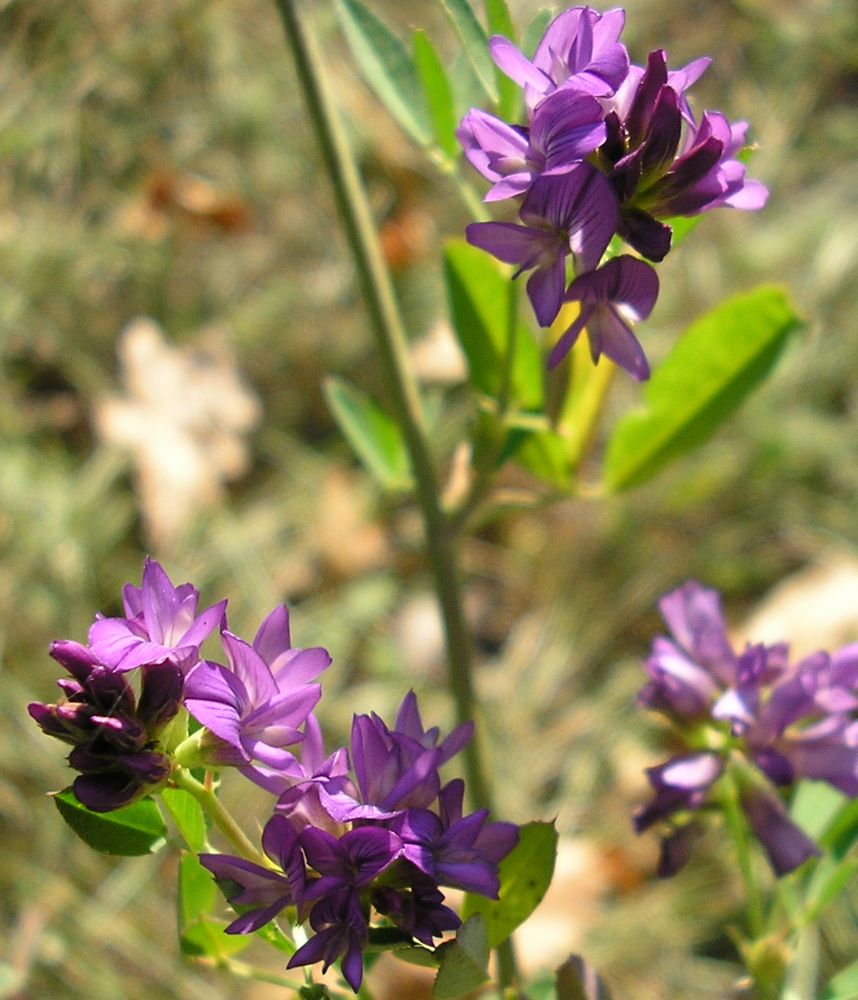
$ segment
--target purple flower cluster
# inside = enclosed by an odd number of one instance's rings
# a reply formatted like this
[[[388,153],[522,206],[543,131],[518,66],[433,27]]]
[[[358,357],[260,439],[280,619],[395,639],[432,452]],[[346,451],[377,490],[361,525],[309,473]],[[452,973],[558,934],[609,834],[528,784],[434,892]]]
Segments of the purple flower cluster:
[[[706,111],[698,123],[685,94],[710,63],[701,58],[678,70],[668,70],[664,50],[652,51],[645,67],[632,65],[620,37],[626,14],[619,8],[600,14],[588,7],[574,7],[557,16],[548,27],[531,61],[501,35],[491,38],[490,51],[496,66],[523,89],[527,122],[514,126],[475,108],[462,118],[457,134],[469,163],[492,184],[485,201],[517,200],[520,222],[476,222],[467,227],[467,241],[522,271],[532,271],[526,287],[539,324],[550,326],[564,302],[581,302],[580,315],[559,340],[549,358],[550,367],[559,363],[586,327],[594,362],[603,353],[640,380],[650,375],[646,358],[630,327],[650,314],[659,292],[655,270],[640,257],[624,254],[598,267],[613,238],[618,235],[643,258],[659,263],[670,250],[672,231],[667,220],[677,216],[692,216],[722,205],[750,211],[763,207],[768,195],[764,185],[748,179],[737,155],[745,143],[747,123],[730,123],[721,113]],[[567,288],[567,258],[571,258],[575,278]]]
[[[718,594],[691,580],[661,599],[660,609],[673,638],[657,637],[645,666],[650,679],[639,694],[639,704],[663,713],[684,736],[687,751],[646,772],[655,796],[635,813],[634,824],[639,833],[659,822],[667,828],[659,868],[661,875],[672,875],[687,861],[694,830],[693,813],[717,801],[723,778],[728,770],[749,824],[778,876],[785,874],[820,852],[811,839],[790,820],[777,789],[787,789],[800,779],[822,780],[851,797],[858,796],[858,723],[853,716],[858,705],[858,643],[832,653],[818,652],[792,664],[787,645],[749,645],[738,654],[729,643]]]
[[[351,775],[345,748],[325,758],[319,727],[312,715],[308,722],[299,760],[284,770],[257,769],[252,777],[280,797],[263,834],[263,849],[277,866],[275,871],[238,858],[219,854],[202,855],[200,859],[222,885],[234,906],[249,907],[226,930],[244,934],[259,928],[286,907],[295,906],[300,921],[308,919],[314,934],[290,959],[289,968],[323,961],[325,969],[341,957],[343,975],[356,992],[364,975],[362,955],[370,939],[370,917],[372,910],[401,931],[404,940],[415,939],[430,947],[436,937],[459,926],[459,917],[446,905],[440,887],[452,887],[498,898],[498,864],[517,843],[517,828],[512,824],[488,821],[486,809],[463,816],[464,783],[458,778],[442,785],[439,770],[470,738],[472,726],[462,725],[442,741],[436,728],[424,730],[414,693],[404,698],[391,729],[377,714],[355,716],[350,743]]]
[[[437,728],[424,729],[414,692],[405,696],[391,728],[375,714],[354,717],[349,748],[325,755],[321,730],[313,711],[322,693],[316,679],[331,662],[324,648],[292,649],[287,608],[278,606],[263,620],[251,644],[228,631],[225,600],[198,614],[199,592],[188,583],[175,588],[159,564],[147,559],[141,587],[125,586],[123,618],[96,617],[86,645],[68,641],[54,642],[51,652],[72,677],[58,682],[66,698],[58,704],[32,703],[28,711],[44,732],[72,745],[68,763],[80,773],[72,785],[79,802],[100,813],[115,810],[166,785],[175,767],[234,767],[278,799],[261,839],[270,867],[229,855],[203,854],[200,859],[241,913],[227,929],[232,933],[252,933],[288,907],[315,932],[290,960],[291,967],[341,959],[344,977],[358,991],[373,912],[402,936],[432,946],[434,938],[459,926],[459,918],[444,902],[441,885],[498,897],[498,865],[518,841],[515,825],[488,821],[486,809],[463,815],[464,783],[457,778],[442,785],[439,769],[467,744],[474,727],[467,722],[442,739]],[[200,646],[217,631],[226,664],[202,659]],[[188,715],[201,726],[188,737]]]

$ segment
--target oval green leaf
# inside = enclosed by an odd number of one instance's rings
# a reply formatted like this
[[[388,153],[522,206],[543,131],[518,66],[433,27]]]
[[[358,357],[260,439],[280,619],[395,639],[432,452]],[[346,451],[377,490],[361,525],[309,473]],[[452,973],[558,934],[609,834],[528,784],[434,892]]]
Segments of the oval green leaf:
[[[643,390],[645,406],[642,411],[630,414],[618,424],[610,442],[605,463],[605,484],[615,492],[645,483],[669,462],[701,445],[767,375],[787,342],[788,336],[801,324],[782,290],[764,285],[749,292],[732,297],[694,323],[655,372]]]
[[[480,913],[485,921],[490,949],[497,948],[519,926],[527,919],[545,895],[552,878],[556,856],[558,836],[553,823],[534,822],[520,827],[520,839],[515,848],[500,864],[500,889],[498,901],[470,893],[466,895],[462,914],[467,917]]]
[[[476,989],[489,978],[487,970],[489,954],[489,947],[484,923],[480,916],[476,915],[466,921],[459,929],[455,940],[441,945],[437,950],[440,960],[440,964],[433,988],[433,997],[437,1000],[457,1000]]]
[[[151,798],[145,798],[120,809],[105,813],[93,812],[79,802],[70,787],[52,797],[61,816],[78,837],[94,849],[103,853],[120,856],[138,856],[156,852],[166,843],[166,824],[157,806]]]
[[[207,850],[207,831],[204,813],[199,803],[185,789],[173,788],[166,788],[160,794],[161,800],[174,821],[179,832],[188,848],[193,851],[199,853]]]

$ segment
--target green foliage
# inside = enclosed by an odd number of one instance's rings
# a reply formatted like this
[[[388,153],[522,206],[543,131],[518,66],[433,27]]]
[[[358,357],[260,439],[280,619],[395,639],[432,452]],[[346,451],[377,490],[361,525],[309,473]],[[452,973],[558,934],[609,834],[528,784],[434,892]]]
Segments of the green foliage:
[[[328,377],[324,384],[325,395],[332,413],[344,435],[367,468],[384,488],[392,491],[409,489],[411,481],[409,460],[400,428],[370,397],[342,379]]]
[[[210,873],[203,868],[194,854],[183,852],[180,859],[178,877],[177,895],[179,940],[182,953],[193,957],[224,958],[238,953],[248,946],[251,940],[249,935],[229,935],[224,932],[225,923],[210,916],[218,899],[217,889]]]
[[[496,104],[499,96],[495,84],[494,66],[488,50],[488,36],[467,0],[439,0],[450,21],[459,37],[473,69],[487,97]]]
[[[201,853],[207,849],[207,830],[205,816],[199,803],[185,789],[171,788],[164,788],[160,794],[161,800],[173,819],[187,847],[194,852]]]
[[[500,864],[500,888],[498,901],[474,894],[467,894],[462,913],[469,918],[478,913],[485,922],[489,948],[495,948],[509,938],[513,931],[527,919],[545,895],[552,878],[556,858],[558,835],[553,823],[534,822],[521,826],[519,843]]]
[[[454,161],[460,152],[455,133],[458,122],[455,109],[454,96],[449,78],[435,47],[424,31],[415,31],[412,38],[414,66],[419,79],[438,147],[448,160]]]
[[[440,960],[440,964],[433,988],[433,997],[437,1000],[456,1000],[474,990],[489,978],[488,973],[489,946],[486,928],[481,916],[473,915],[458,930],[455,941],[444,943],[437,950]]]
[[[426,145],[431,141],[431,134],[424,114],[419,83],[407,49],[395,34],[360,0],[338,0],[338,11],[347,41],[366,79],[378,97],[402,128],[419,144]]]
[[[120,809],[105,813],[97,813],[90,810],[77,800],[70,787],[53,796],[53,801],[63,819],[80,838],[92,848],[103,853],[122,856],[137,856],[152,853],[161,849],[166,843],[166,826],[155,802],[150,798],[145,798]]]
[[[644,483],[667,464],[703,443],[767,375],[799,321],[782,290],[765,286],[729,299],[695,322],[656,370],[644,388],[645,409],[627,415],[616,428],[610,442],[605,465],[605,484],[615,492]]]
[[[819,1000],[854,1000],[858,995],[858,960],[833,977],[822,991]]]
[[[515,291],[505,270],[490,256],[460,240],[448,241],[445,250],[444,271],[451,319],[455,334],[467,358],[471,383],[478,391],[496,399],[502,391],[507,347],[512,338],[514,351],[509,380],[510,403],[525,409],[539,409],[543,400],[541,354],[530,329],[517,318]]]

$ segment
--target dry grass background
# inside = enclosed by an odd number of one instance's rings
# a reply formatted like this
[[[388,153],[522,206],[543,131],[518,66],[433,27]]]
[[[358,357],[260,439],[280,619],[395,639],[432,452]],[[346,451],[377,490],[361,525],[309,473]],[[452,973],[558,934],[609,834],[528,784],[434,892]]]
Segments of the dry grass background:
[[[0,5],[0,650],[4,738],[0,742],[0,997],[94,1000],[273,996],[276,992],[183,964],[173,937],[174,857],[120,860],[96,856],[64,830],[44,792],[66,783],[61,747],[43,738],[25,714],[27,701],[52,697],[56,668],[45,652],[52,637],[82,637],[95,609],[114,612],[121,583],[138,578],[145,551],[162,559],[175,580],[192,579],[210,600],[231,596],[231,626],[245,634],[280,599],[293,605],[296,642],[327,645],[334,655],[323,716],[342,735],[353,710],[390,711],[410,684],[427,697],[426,716],[450,720],[414,511],[379,496],[337,435],[318,388],[325,372],[345,372],[372,390],[380,376],[273,8],[260,0],[80,0],[4,0]],[[691,574],[723,589],[732,620],[739,622],[780,578],[825,559],[854,561],[858,529],[858,364],[858,13],[843,0],[630,0],[626,40],[637,59],[663,44],[675,65],[709,52],[716,62],[696,90],[697,103],[750,119],[758,144],[752,171],[773,189],[768,209],[754,219],[726,212],[707,219],[661,270],[663,295],[644,337],[657,358],[686,323],[729,292],[765,279],[786,283],[809,324],[766,385],[706,448],[630,498],[566,504],[484,529],[466,551],[470,608],[480,655],[479,685],[506,818],[557,817],[573,858],[551,926],[569,918],[568,941],[601,966],[620,1000],[726,997],[735,974],[725,927],[736,918],[736,888],[719,838],[679,881],[653,883],[654,843],[631,836],[628,813],[642,790],[640,768],[659,759],[658,734],[631,707],[659,593]],[[336,36],[327,3],[315,6],[414,340],[432,331],[442,313],[437,240],[459,233],[467,220],[453,193],[376,109]],[[426,26],[453,45],[433,5],[387,1],[373,5],[396,25]],[[854,901],[829,915],[826,948],[834,964],[856,950]],[[201,430],[166,389],[177,378],[189,379],[218,424]],[[858,637],[855,578],[839,588],[845,607],[837,640]],[[133,347],[121,334],[138,315],[158,323],[162,332]],[[443,447],[469,413],[454,386]],[[639,390],[626,383],[615,394],[616,413],[633,404]]]

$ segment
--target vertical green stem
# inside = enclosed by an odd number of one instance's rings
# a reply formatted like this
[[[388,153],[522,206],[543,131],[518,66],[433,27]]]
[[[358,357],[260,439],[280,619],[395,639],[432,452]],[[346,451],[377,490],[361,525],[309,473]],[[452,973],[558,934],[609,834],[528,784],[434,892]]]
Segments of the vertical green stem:
[[[752,940],[757,940],[764,934],[765,922],[762,899],[753,868],[750,838],[747,824],[740,805],[738,788],[728,773],[723,780],[723,802],[725,819],[733,840],[740,872],[745,886],[748,930]]]
[[[317,138],[355,266],[385,375],[389,398],[408,450],[416,486],[416,493],[424,524],[427,555],[444,624],[449,688],[455,703],[458,721],[474,719],[476,706],[473,684],[473,653],[464,614],[462,586],[459,573],[457,542],[442,508],[437,473],[424,428],[420,395],[409,364],[407,341],[363,185],[325,77],[323,64],[314,40],[299,18],[296,0],[275,0],[295,63],[297,76]],[[479,739],[473,739],[465,750],[465,773],[474,803],[492,809],[491,790]],[[508,976],[516,974],[511,946],[504,962]]]

